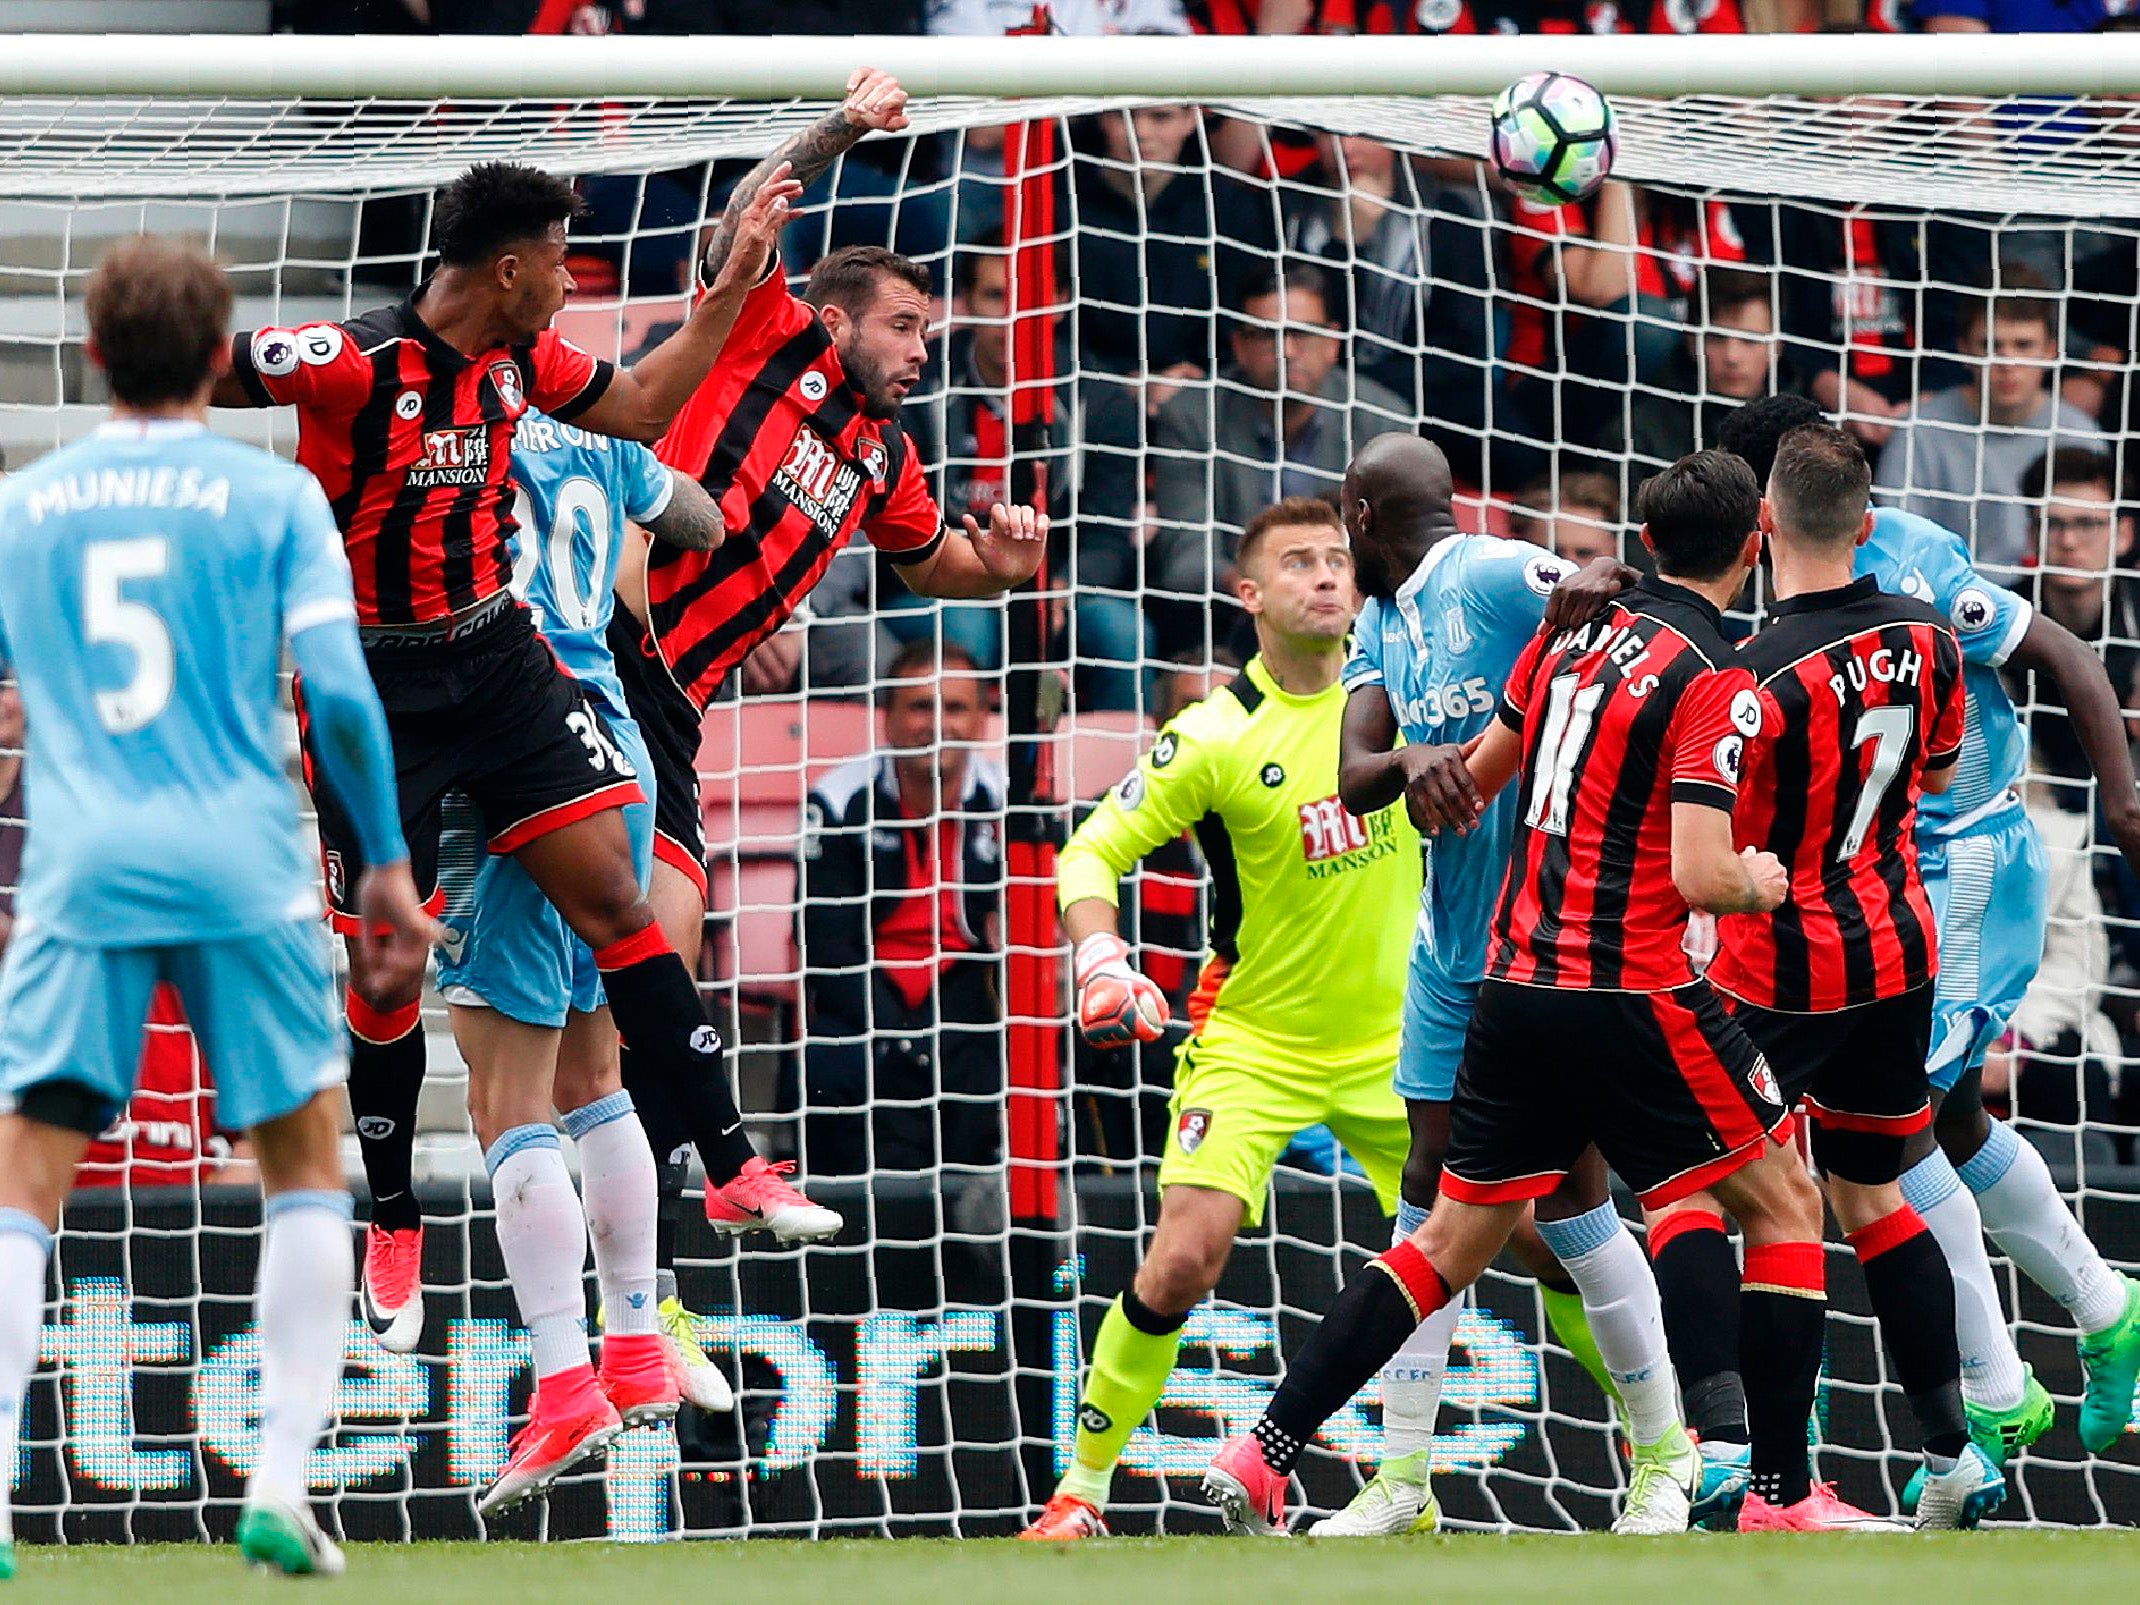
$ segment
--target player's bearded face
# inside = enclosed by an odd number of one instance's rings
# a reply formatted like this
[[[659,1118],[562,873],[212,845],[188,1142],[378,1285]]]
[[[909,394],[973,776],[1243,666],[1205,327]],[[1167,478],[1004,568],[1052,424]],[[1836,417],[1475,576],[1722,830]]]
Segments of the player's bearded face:
[[[842,367],[851,385],[861,394],[865,414],[882,422],[896,418],[906,397],[918,383],[926,360],[927,300],[913,287],[899,281],[881,282],[875,300],[858,316],[841,316],[837,323],[828,323]]]

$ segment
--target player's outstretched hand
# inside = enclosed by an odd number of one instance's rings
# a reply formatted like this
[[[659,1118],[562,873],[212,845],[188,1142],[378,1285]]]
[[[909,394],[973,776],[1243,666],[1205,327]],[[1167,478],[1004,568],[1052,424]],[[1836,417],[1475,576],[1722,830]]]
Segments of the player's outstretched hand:
[[[1093,1046],[1103,1048],[1127,1047],[1134,1042],[1157,1041],[1169,1019],[1171,1010],[1159,988],[1130,964],[1127,944],[1115,933],[1098,932],[1086,937],[1076,948],[1073,964],[1080,1031]]]
[[[412,994],[421,984],[429,951],[437,939],[438,928],[419,898],[407,862],[365,869],[358,883],[356,897],[361,933],[356,944],[356,965],[360,994]]]
[[[908,94],[890,74],[880,69],[865,67],[857,69],[850,78],[842,111],[850,125],[875,131],[896,132],[907,127]]]
[[[1740,856],[1754,888],[1756,903],[1755,912],[1769,913],[1784,901],[1788,891],[1788,873],[1778,857],[1773,853],[1749,847],[1741,850]]]
[[[782,230],[791,219],[804,187],[793,178],[790,163],[779,164],[749,201],[737,221],[734,236],[711,287],[714,292],[737,286],[750,287],[763,277]]]
[[[2124,862],[2140,873],[2140,807],[2128,801],[2125,807],[2119,808],[2106,804],[2104,812],[2109,832]]]
[[[1007,588],[1027,580],[1038,570],[1051,526],[1050,516],[1029,506],[997,503],[991,507],[988,526],[985,530],[971,514],[964,515],[965,532],[982,567]]]
[[[1544,627],[1549,633],[1576,628],[1593,619],[1620,594],[1641,579],[1640,571],[1614,558],[1598,557],[1556,585],[1548,597],[1544,615]]]
[[[1415,827],[1427,834],[1450,828],[1463,835],[1474,829],[1484,806],[1466,762],[1463,748],[1444,744],[1424,744],[1401,747],[1397,752],[1397,762],[1404,775],[1407,812]]]

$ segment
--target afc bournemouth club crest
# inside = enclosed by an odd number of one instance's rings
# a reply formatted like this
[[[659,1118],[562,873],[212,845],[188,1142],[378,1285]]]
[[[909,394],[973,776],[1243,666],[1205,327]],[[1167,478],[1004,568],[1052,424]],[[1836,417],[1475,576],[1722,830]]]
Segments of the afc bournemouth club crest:
[[[1749,1074],[1749,1082],[1755,1092],[1769,1103],[1781,1105],[1783,1101],[1780,1087],[1766,1059],[1759,1056]]]
[[[516,416],[524,410],[525,403],[517,364],[509,361],[495,364],[490,372],[490,377],[500,398],[510,413]]]
[[[888,454],[882,441],[865,438],[859,442],[857,455],[874,491],[881,493],[886,487],[888,464]]]
[[[1183,1111],[1178,1120],[1176,1141],[1180,1151],[1184,1156],[1194,1154],[1210,1132],[1213,1118],[1211,1111],[1199,1108],[1192,1108]]]

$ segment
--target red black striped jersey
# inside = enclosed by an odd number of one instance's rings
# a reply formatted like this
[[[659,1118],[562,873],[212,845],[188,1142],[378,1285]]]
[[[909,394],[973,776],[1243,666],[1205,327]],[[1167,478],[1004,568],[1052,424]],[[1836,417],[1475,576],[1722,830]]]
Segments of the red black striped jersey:
[[[1517,826],[1495,918],[1487,975],[1498,980],[1576,990],[1660,991],[1687,985],[1695,978],[1684,949],[1689,911],[1671,874],[1672,809],[1675,802],[1734,809],[1745,740],[1760,731],[1760,698],[1749,673],[1735,664],[1716,609],[1692,591],[1653,576],[1641,581],[1591,624],[1531,639],[1512,670],[1498,717],[1522,737]]]
[[[920,563],[936,551],[944,535],[943,519],[926,486],[917,456],[899,425],[866,417],[817,312],[790,293],[776,263],[746,300],[720,356],[655,450],[665,464],[698,477],[720,505],[728,534],[713,552],[685,551],[657,542],[648,555],[647,599],[650,630],[673,679],[700,708],[708,705],[731,670],[788,619],[858,528],[896,564]]]
[[[1749,745],[1737,830],[1740,843],[1764,847],[1779,856],[1790,876],[1789,897],[1771,916],[1728,916],[1718,921],[1718,954],[1707,975],[1714,985],[1745,1001],[1782,1012],[1828,1012],[1897,996],[1931,982],[1937,964],[1936,923],[1920,879],[1913,826],[1924,773],[1955,761],[1963,739],[1965,698],[1961,649],[1943,617],[1917,601],[1882,593],[1871,575],[1840,588],[1773,603],[1769,624],[1737,654],[1762,689],[1764,733]]]
[[[351,564],[360,624],[409,625],[449,618],[505,589],[510,581],[514,488],[508,474],[514,425],[530,405],[568,422],[601,399],[615,370],[548,329],[531,342],[465,355],[441,339],[417,314],[414,297],[350,320],[244,332],[233,338],[234,372],[256,406],[295,405],[299,414],[298,462],[314,474],[328,497]]]

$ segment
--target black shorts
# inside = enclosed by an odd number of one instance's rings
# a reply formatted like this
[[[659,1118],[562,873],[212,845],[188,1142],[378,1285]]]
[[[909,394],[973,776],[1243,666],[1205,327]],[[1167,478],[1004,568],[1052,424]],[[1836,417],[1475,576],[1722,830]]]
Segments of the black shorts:
[[[700,714],[670,676],[647,629],[621,605],[613,613],[607,636],[630,715],[639,727],[655,774],[655,856],[694,881],[703,901],[708,891],[705,847],[696,768],[701,732]]]
[[[1758,1156],[1766,1142],[1788,1137],[1789,1109],[1757,1049],[1705,981],[1657,994],[1555,990],[1487,980],[1479,991],[1452,1100],[1450,1140],[1439,1187],[1460,1202],[1494,1204],[1548,1195],[1592,1142],[1646,1206],[1663,1206],[1728,1176]]]
[[[401,822],[418,890],[437,912],[442,803],[450,789],[464,793],[476,809],[489,853],[504,854],[582,818],[643,800],[636,777],[580,683],[562,668],[521,604],[513,603],[459,639],[366,646],[366,660],[385,712],[394,753]],[[362,866],[356,835],[331,787],[316,783],[307,745],[305,773],[317,810],[329,900],[338,931],[351,929],[356,881]]]
[[[1906,1138],[1932,1119],[1926,1065],[1931,1040],[1934,986],[1929,984],[1902,995],[1847,1009],[1823,1013],[1781,1013],[1734,1000],[1731,1013],[1767,1058],[1792,1106],[1803,1100],[1818,1128]]]

